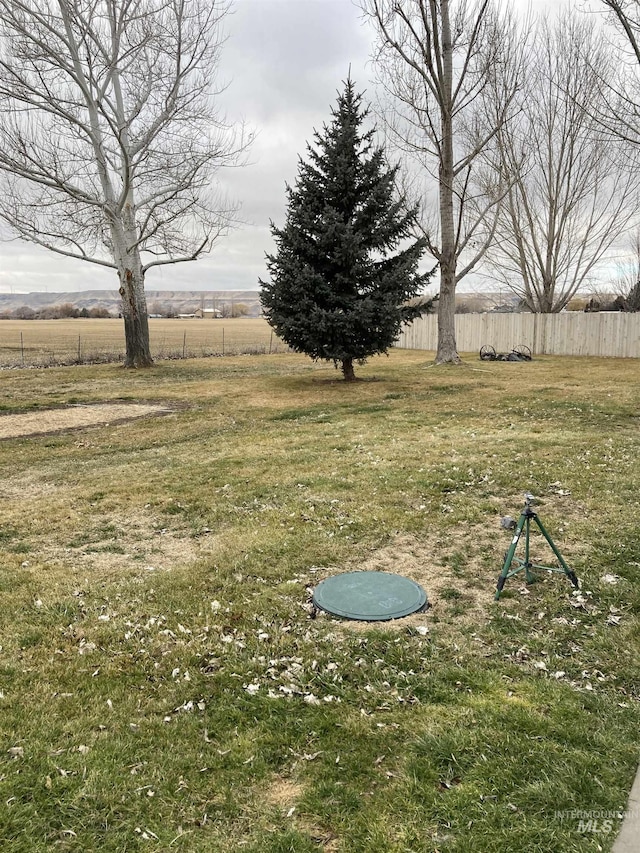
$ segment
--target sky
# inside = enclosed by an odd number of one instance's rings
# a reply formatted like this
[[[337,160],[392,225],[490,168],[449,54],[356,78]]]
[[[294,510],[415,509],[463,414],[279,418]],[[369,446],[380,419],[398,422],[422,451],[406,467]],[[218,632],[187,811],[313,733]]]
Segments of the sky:
[[[373,32],[361,19],[361,12],[353,0],[234,0],[233,13],[226,20],[227,39],[222,56],[218,79],[229,83],[219,102],[231,121],[243,121],[257,133],[245,166],[226,171],[221,177],[225,192],[241,204],[242,225],[216,243],[211,254],[195,262],[154,268],[147,273],[146,290],[257,290],[259,277],[266,277],[265,253],[274,250],[269,224],[283,225],[286,211],[285,185],[295,183],[299,160],[316,129],[321,130],[349,72],[359,91],[365,91],[365,100],[375,100],[370,59]],[[0,241],[0,292],[67,291],[117,288],[116,271],[61,257],[20,240]],[[515,7],[539,10],[549,4],[544,0],[516,0]]]

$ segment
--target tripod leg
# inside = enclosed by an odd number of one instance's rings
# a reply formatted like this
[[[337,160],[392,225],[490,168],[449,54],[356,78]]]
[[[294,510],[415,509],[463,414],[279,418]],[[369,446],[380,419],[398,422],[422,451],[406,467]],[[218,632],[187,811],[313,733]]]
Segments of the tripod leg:
[[[563,558],[552,539],[546,530],[540,519],[536,515],[534,518],[540,530],[567,576],[575,588],[577,589],[579,585],[578,579],[574,571],[569,568]]]
[[[527,515],[525,529],[525,562],[524,560],[525,577],[527,584],[532,583],[536,580],[535,576],[531,573],[530,544],[530,515]]]
[[[506,553],[505,558],[501,572],[497,582],[497,587],[495,595],[495,601],[499,600],[500,594],[505,584],[508,574],[526,519],[525,513],[522,513],[519,519],[513,539],[509,548]]]

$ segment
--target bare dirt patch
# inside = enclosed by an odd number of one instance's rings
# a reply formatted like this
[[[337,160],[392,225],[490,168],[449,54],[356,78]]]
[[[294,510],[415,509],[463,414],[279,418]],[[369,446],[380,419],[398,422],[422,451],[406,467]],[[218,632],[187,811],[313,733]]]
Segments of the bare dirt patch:
[[[221,545],[222,536],[208,530],[203,530],[201,535],[195,536],[186,529],[182,530],[173,518],[171,527],[163,527],[164,520],[155,514],[144,510],[134,514],[130,513],[125,516],[112,513],[105,513],[96,518],[94,525],[88,525],[83,534],[83,541],[41,543],[38,548],[38,557],[50,565],[66,567],[72,566],[75,574],[85,574],[89,578],[109,579],[161,573],[192,565],[200,560],[209,558],[216,554]]]
[[[315,826],[308,821],[304,815],[297,815],[297,804],[304,792],[304,788],[301,783],[278,776],[274,779],[266,790],[265,799],[268,804],[277,808],[286,813],[295,823],[301,831],[307,834],[316,845],[326,853],[336,853],[339,848],[339,840],[334,833],[326,829]]]
[[[405,576],[421,585],[427,594],[428,610],[390,621],[368,622],[340,619],[341,628],[352,631],[382,630],[401,631],[409,629],[437,627],[452,634],[469,633],[487,624],[496,609],[495,595],[497,580],[513,533],[500,528],[496,516],[485,525],[459,524],[443,534],[426,533],[419,538],[413,535],[400,534],[387,546],[373,552],[364,560],[341,567],[328,567],[324,575],[317,573],[315,584],[327,576],[349,571],[382,571]],[[570,505],[570,497],[563,497],[548,504],[550,526],[560,551],[571,567],[586,555],[584,545],[567,535],[567,527],[584,515],[584,508]],[[531,541],[532,559],[544,565],[557,566],[557,562],[546,541],[534,529]],[[509,580],[509,588],[515,588],[524,595],[527,591],[523,574]],[[519,597],[508,601],[501,598],[500,607],[517,610]],[[521,503],[521,496],[514,496],[513,501],[502,502],[501,510]],[[523,556],[524,542],[523,538],[516,553]],[[320,619],[335,619],[328,614],[319,612]],[[539,581],[547,580],[545,573],[537,573]]]
[[[460,628],[485,624],[490,617],[496,582],[500,569],[501,541],[489,530],[478,530],[469,526],[462,527],[447,538],[430,535],[420,538],[405,534],[398,535],[391,544],[374,552],[365,560],[340,571],[383,571],[405,576],[421,585],[427,594],[429,609],[398,619],[374,623],[351,620],[340,620],[341,627],[354,631],[369,630],[374,626],[378,629],[394,631],[425,627],[438,623]],[[490,569],[482,556],[488,542],[492,542],[496,555],[495,564]],[[325,614],[321,614],[325,618],[333,618]]]
[[[288,809],[294,806],[297,801],[302,795],[304,789],[300,783],[293,780],[277,777],[271,784],[266,791],[266,801],[270,804],[282,809]]]
[[[102,404],[78,405],[57,409],[52,409],[36,412],[0,416],[0,440],[25,436],[52,433],[81,428],[122,422],[147,416],[167,414],[173,410],[158,404],[126,404],[104,403]]]

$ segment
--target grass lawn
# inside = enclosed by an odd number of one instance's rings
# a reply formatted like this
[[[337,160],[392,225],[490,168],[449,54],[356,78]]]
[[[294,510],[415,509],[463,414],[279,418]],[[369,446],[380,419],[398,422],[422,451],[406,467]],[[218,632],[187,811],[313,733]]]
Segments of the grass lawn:
[[[6,416],[77,404],[155,402],[171,413],[0,442],[2,513],[0,534],[0,844],[10,853],[170,851],[189,853],[447,853],[608,851],[620,822],[600,820],[623,812],[640,753],[640,540],[636,499],[640,478],[640,377],[637,361],[542,357],[530,363],[484,363],[470,355],[460,367],[433,367],[427,353],[397,351],[358,370],[363,382],[344,384],[334,369],[291,354],[166,362],[138,373],[112,365],[2,372],[0,410]],[[322,578],[360,568],[399,572],[424,585],[431,610],[391,623],[349,623],[310,613],[309,592]],[[539,515],[582,585],[578,593],[562,574],[546,575],[528,587],[517,574],[494,602],[496,581],[512,534],[499,526],[502,515],[518,516],[526,489],[540,496]],[[540,535],[532,535],[532,555],[544,563],[553,557]]]

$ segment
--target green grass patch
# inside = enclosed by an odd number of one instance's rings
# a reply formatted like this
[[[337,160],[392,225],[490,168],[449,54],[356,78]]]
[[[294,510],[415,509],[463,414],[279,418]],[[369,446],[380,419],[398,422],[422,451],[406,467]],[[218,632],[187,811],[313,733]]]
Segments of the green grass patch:
[[[334,370],[293,355],[167,362],[144,372],[104,366],[10,372],[3,379],[2,407],[10,413],[57,406],[69,401],[153,400],[173,408],[172,414],[42,436],[5,438],[0,447],[5,516],[0,530],[0,838],[12,853],[155,851],[289,853],[404,853],[610,850],[619,821],[607,832],[585,832],[575,813],[623,813],[640,751],[640,554],[635,497],[640,476],[640,390],[634,361],[541,358],[529,363],[432,367],[421,353],[395,352],[358,370],[370,382],[342,383]],[[310,612],[310,591],[323,577],[360,568],[399,572],[423,584],[432,606],[427,612],[390,624],[352,625]],[[525,490],[539,495],[538,513],[582,584],[578,594],[561,574],[544,574],[529,587],[521,574],[508,580],[499,603],[492,599],[511,534],[499,526],[502,515],[519,515]],[[552,557],[542,537],[531,536],[533,556],[544,563]]]

